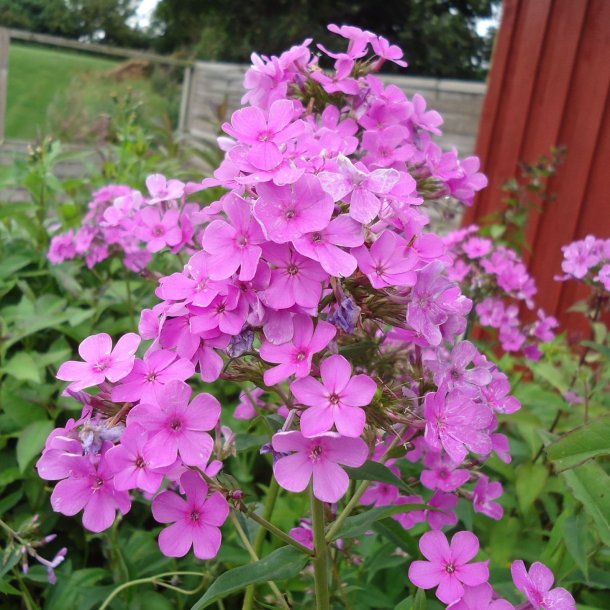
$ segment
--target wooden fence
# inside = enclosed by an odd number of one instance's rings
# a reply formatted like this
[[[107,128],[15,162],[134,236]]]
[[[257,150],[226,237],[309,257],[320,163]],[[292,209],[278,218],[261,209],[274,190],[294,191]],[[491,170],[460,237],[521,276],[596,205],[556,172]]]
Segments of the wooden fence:
[[[214,62],[196,62],[191,68],[187,68],[188,75],[183,100],[181,131],[196,140],[204,142],[213,142],[219,133],[219,126],[230,117],[231,112],[240,106],[240,101],[244,93],[243,79],[247,66],[242,65]],[[464,155],[471,154],[474,150],[477,128],[486,88],[484,83],[439,79],[382,75],[382,79],[387,83],[393,83],[411,95],[418,92],[424,95],[428,103],[428,107],[440,111],[445,120],[444,133],[441,141],[444,146],[454,146]]]
[[[481,192],[464,219],[466,223],[474,222],[502,206],[501,184],[516,173],[518,161],[534,161],[554,145],[566,145],[566,161],[548,187],[556,197],[543,213],[534,215],[528,227],[528,239],[534,250],[528,258],[529,267],[539,286],[538,302],[548,313],[560,316],[567,328],[579,323],[576,314],[566,314],[566,309],[587,292],[578,289],[577,282],[558,283],[552,278],[561,272],[561,246],[591,233],[604,238],[610,237],[610,219],[607,176],[610,165],[610,0],[505,0],[503,16],[489,78],[489,91],[484,105],[476,151],[490,180],[489,188]]]

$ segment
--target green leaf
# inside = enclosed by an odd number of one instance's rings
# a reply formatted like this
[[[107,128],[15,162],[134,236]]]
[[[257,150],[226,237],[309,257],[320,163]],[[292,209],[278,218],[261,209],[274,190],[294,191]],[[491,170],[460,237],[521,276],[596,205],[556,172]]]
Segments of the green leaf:
[[[339,538],[350,538],[362,535],[371,529],[374,523],[381,520],[396,514],[410,512],[417,510],[423,510],[430,509],[429,505],[421,504],[405,504],[401,505],[387,506],[367,510],[355,516],[348,517],[332,540]]]
[[[266,557],[252,564],[232,569],[220,575],[207,590],[205,594],[194,604],[191,610],[201,610],[220,600],[253,584],[257,584],[269,581],[282,581],[296,576],[305,566],[308,561],[309,557],[291,546],[285,546],[273,552]]]
[[[0,279],[7,278],[32,262],[32,257],[24,254],[14,254],[4,258],[0,264]]]
[[[400,478],[385,465],[374,461],[368,460],[361,467],[357,468],[346,467],[345,469],[351,480],[362,480],[373,481],[391,484],[399,488],[410,495],[413,490],[408,487]]]
[[[596,463],[589,463],[562,473],[568,485],[572,490],[575,496],[583,505],[585,509],[594,520],[597,526],[596,530],[605,545],[610,547],[610,478],[602,467]]]
[[[547,448],[547,455],[554,464],[557,471],[565,470],[579,465],[597,456],[610,454],[610,417],[603,417],[568,433]]]
[[[2,370],[7,374],[21,381],[31,381],[35,383],[41,383],[41,378],[36,363],[31,355],[27,352],[21,351],[14,355],[5,365]]]
[[[0,581],[0,593],[11,595],[15,595],[19,596],[22,595],[21,591],[20,591],[14,587],[8,582],[4,581]]]
[[[572,516],[567,520],[564,536],[565,544],[568,551],[588,581],[589,577],[587,550],[587,516],[583,511],[580,514]]]
[[[395,520],[390,518],[386,518],[374,523],[372,529],[381,535],[411,556],[417,556],[419,552],[418,545],[415,539]]]
[[[543,491],[549,474],[547,469],[542,464],[524,463],[517,468],[516,483],[516,490],[519,506],[522,514],[526,514],[531,509],[533,504]]]
[[[53,427],[53,422],[46,420],[41,420],[32,423],[23,430],[19,436],[16,448],[16,456],[19,467],[22,473],[26,470],[32,459],[40,453],[44,446],[46,440]]]
[[[586,340],[582,341],[582,345],[591,348],[605,356],[605,357],[610,359],[610,347],[602,344],[591,341]]]
[[[23,495],[23,490],[18,490],[5,497],[0,500],[0,516],[15,506],[19,501]]]
[[[528,362],[528,366],[532,369],[535,374],[541,377],[545,380],[552,386],[558,390],[563,394],[569,389],[569,380],[561,370],[549,362],[540,361],[536,362]]]

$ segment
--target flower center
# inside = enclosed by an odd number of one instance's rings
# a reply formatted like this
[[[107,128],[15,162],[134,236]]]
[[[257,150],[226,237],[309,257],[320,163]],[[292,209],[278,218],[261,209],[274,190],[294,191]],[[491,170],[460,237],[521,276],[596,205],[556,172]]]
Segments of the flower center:
[[[95,364],[93,368],[98,372],[102,372],[106,370],[109,366],[109,359],[107,358],[103,358]]]
[[[286,219],[290,219],[294,218],[296,214],[296,210],[292,209],[287,209],[284,214]]]
[[[295,359],[296,359],[297,362],[301,362],[306,359],[306,355],[304,351],[299,351],[296,355]]]
[[[329,397],[329,401],[332,405],[336,405],[340,402],[340,398],[338,394],[334,393],[332,393]]]
[[[454,368],[453,367],[450,371],[450,375],[453,380],[458,380],[461,378],[461,374],[460,371]]]
[[[196,522],[198,522],[201,516],[199,511],[197,510],[193,510],[192,512],[191,510],[190,517],[191,521]]]
[[[299,272],[299,268],[296,264],[292,263],[287,266],[286,271],[289,275],[294,276],[296,276]]]
[[[165,231],[163,226],[161,225],[157,225],[153,228],[152,232],[155,237],[159,237],[163,235]]]
[[[248,245],[248,240],[247,236],[242,234],[242,235],[239,236],[237,240],[237,245],[242,248]]]
[[[448,574],[451,574],[455,572],[455,566],[452,564],[450,563],[446,565],[445,569]]]
[[[171,423],[170,425],[171,429],[177,432],[182,428],[182,424],[181,420],[177,419],[174,419]]]
[[[320,445],[316,445],[312,447],[310,452],[309,457],[311,461],[318,461],[320,458],[322,454],[322,448]]]
[[[147,376],[147,381],[152,382],[154,382],[155,381],[157,376],[156,372],[150,372]]]
[[[145,468],[146,464],[146,463],[143,457],[142,456],[138,456],[137,460],[136,458],[135,464],[136,468]]]
[[[91,488],[95,491],[101,489],[104,485],[104,481],[101,477],[97,476],[94,480],[94,482]]]
[[[312,240],[314,243],[318,243],[322,241],[322,237],[321,233],[317,232],[316,232],[312,234]]]

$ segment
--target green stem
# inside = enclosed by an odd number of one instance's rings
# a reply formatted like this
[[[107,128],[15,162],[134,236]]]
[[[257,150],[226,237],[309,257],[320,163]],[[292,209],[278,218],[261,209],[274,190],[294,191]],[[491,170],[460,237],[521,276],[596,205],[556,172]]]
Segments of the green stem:
[[[279,491],[279,485],[273,475],[268,489],[262,516],[269,522],[271,519]],[[242,610],[252,610],[253,606],[254,596],[256,588],[255,585],[249,585],[246,590],[242,607]],[[260,527],[256,535],[253,547],[256,555],[260,556],[264,542],[267,529]]]
[[[136,326],[134,312],[134,306],[131,285],[129,275],[130,271],[126,269],[126,273],[125,277],[127,297],[127,302],[130,320],[131,328],[136,330]]]
[[[234,512],[231,513],[231,518],[241,540],[249,554],[251,559],[255,562],[259,560],[259,557],[252,546],[246,534],[240,524]],[[277,586],[274,581],[267,581],[274,594],[277,598],[281,606],[285,610],[291,610],[283,595]]]
[[[289,535],[267,520],[261,517],[251,510],[246,507],[242,510],[250,518],[279,538],[306,554],[310,556],[314,554],[311,549],[303,545]]]
[[[314,542],[315,556],[313,560],[315,588],[316,610],[330,610],[329,584],[328,579],[328,546],[325,537],[324,508],[324,504],[315,497],[313,490],[313,486],[310,487],[313,538]]]
[[[333,523],[326,535],[326,541],[331,542],[347,518],[357,506],[360,499],[372,482],[373,481],[363,481],[356,490],[348,503]],[[379,461],[382,465],[390,458],[391,452],[399,443],[404,431],[402,429],[395,437],[385,453]]]
[[[174,590],[186,595],[191,595],[197,592],[201,589],[202,585],[199,585],[197,588],[190,590],[181,589],[159,579],[175,576],[197,576],[201,577],[201,573],[197,572],[178,571],[176,572],[169,572],[158,574],[154,576],[146,578],[136,579],[123,584],[114,589],[104,601],[98,610],[104,610],[108,608],[113,599],[122,591],[128,588],[144,584],[152,584]]]

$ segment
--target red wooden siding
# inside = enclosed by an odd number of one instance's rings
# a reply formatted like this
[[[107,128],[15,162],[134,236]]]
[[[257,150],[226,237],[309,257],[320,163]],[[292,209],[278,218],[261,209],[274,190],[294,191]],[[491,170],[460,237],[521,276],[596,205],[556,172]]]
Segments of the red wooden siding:
[[[599,237],[610,237],[610,0],[506,0],[480,125],[476,151],[489,178],[489,187],[479,194],[474,206],[466,213],[465,224],[476,222],[502,205],[501,185],[517,173],[518,161],[534,161],[542,154],[548,154],[552,145],[564,145],[568,148],[566,160],[550,183],[550,192],[557,196],[543,214],[533,216],[528,227],[528,237],[534,248],[528,259],[529,268],[539,284],[538,302],[548,313],[560,316],[563,322],[570,321],[564,310],[584,295],[573,282],[557,283],[552,276],[561,273],[561,246],[592,233]]]

